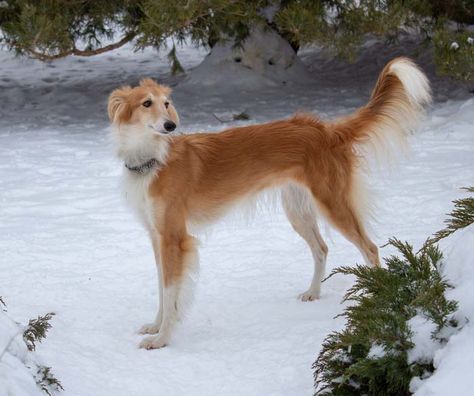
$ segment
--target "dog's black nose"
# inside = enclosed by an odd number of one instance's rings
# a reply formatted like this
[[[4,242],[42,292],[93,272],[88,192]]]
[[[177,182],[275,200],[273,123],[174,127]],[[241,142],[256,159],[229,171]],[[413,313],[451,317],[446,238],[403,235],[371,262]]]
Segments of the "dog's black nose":
[[[176,124],[174,122],[170,121],[166,121],[164,124],[164,128],[167,132],[171,132],[175,130],[176,128]]]

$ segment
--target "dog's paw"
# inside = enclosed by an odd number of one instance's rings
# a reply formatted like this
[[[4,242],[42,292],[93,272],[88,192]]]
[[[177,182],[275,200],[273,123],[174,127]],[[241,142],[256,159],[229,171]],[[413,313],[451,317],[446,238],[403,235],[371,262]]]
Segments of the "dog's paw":
[[[308,301],[312,301],[317,300],[320,298],[320,293],[311,291],[307,291],[299,295],[298,298],[299,299],[304,302]]]
[[[159,332],[160,328],[160,324],[158,324],[155,322],[147,324],[146,324],[141,327],[138,332],[140,334],[156,334]]]
[[[139,346],[141,348],[149,350],[152,349],[158,349],[164,347],[168,344],[168,340],[164,337],[157,335],[159,336],[150,336],[143,339]]]

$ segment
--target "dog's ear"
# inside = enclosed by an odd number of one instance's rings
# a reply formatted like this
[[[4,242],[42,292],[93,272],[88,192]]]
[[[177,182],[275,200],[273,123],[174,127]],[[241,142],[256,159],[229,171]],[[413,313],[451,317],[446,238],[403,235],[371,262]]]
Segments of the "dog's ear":
[[[109,97],[108,104],[108,112],[109,118],[112,123],[121,123],[129,121],[132,115],[132,110],[128,100],[130,92],[132,89],[128,86],[118,89],[114,90]]]
[[[141,80],[140,81],[140,86],[145,87],[151,87],[155,88],[160,86],[152,79],[150,78],[145,78]]]
[[[157,82],[150,78],[145,78],[141,80],[140,81],[140,86],[143,87],[147,87],[154,88],[160,91],[163,95],[168,96],[170,95],[172,91],[170,87],[163,85],[158,84]]]
[[[164,85],[160,85],[159,87],[163,94],[168,97],[171,95],[172,89],[169,87]]]

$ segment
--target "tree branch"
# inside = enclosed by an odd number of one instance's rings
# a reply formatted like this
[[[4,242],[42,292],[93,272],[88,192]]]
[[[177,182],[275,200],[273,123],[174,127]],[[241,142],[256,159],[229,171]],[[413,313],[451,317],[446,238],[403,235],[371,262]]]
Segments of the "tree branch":
[[[90,50],[82,50],[75,48],[75,47],[67,51],[61,52],[54,55],[50,55],[39,52],[35,50],[30,47],[24,49],[30,56],[36,59],[43,61],[50,61],[62,58],[71,55],[87,57],[96,55],[110,51],[118,48],[129,42],[134,39],[137,34],[133,32],[126,35],[119,41],[109,45],[102,47]]]

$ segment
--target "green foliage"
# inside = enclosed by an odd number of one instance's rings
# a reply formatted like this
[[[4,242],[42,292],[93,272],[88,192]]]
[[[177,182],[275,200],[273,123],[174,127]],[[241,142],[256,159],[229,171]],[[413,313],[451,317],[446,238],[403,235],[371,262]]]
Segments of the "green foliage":
[[[37,384],[47,395],[52,396],[52,392],[58,392],[64,389],[60,381],[56,378],[52,372],[50,367],[43,366],[39,366],[36,374],[35,379]]]
[[[126,36],[133,36],[136,23],[134,7],[128,6],[128,1],[88,1],[44,0],[36,1],[26,0],[8,0],[8,6],[0,7],[0,23],[3,35],[2,41],[11,48],[22,54],[27,54],[45,60],[73,54],[82,55],[93,55],[100,46],[102,41],[110,39],[114,36],[116,27],[120,26]],[[75,45],[79,41],[83,42],[84,50],[78,50]]]
[[[111,1],[105,0],[10,0],[1,2],[0,11],[0,41],[19,53],[45,60],[50,60],[69,55],[89,56],[115,49],[133,40],[136,50],[150,46],[161,48],[166,46],[166,39],[171,38],[178,43],[188,39],[197,45],[213,47],[218,41],[229,40],[240,46],[254,26],[276,29],[297,51],[302,44],[319,43],[334,50],[338,54],[349,59],[354,59],[366,35],[370,34],[393,41],[401,31],[420,32],[435,45],[435,58],[441,72],[461,79],[474,80],[474,44],[469,44],[470,38],[466,24],[474,24],[474,2],[470,0],[251,0],[140,0],[136,1],[122,0]],[[175,72],[179,71],[176,53],[172,48],[170,54],[173,58],[171,63]],[[452,50],[452,42],[458,43],[460,49]],[[273,9],[272,18],[267,15],[268,9]]]
[[[326,12],[323,2],[319,1],[305,0],[301,1],[288,1],[284,2],[281,8],[276,14],[274,20],[274,26],[280,33],[284,37],[290,42],[295,44],[298,47],[303,44],[307,44],[316,41],[324,41],[325,33],[330,27],[325,18]]]
[[[370,268],[366,266],[342,267],[333,271],[330,276],[337,274],[354,275],[356,280],[343,299],[351,303],[342,314],[347,320],[346,328],[341,331],[330,334],[323,343],[322,350],[313,366],[317,394],[348,395],[409,395],[409,381],[415,376],[425,375],[434,371],[432,362],[418,362],[408,363],[408,352],[414,347],[409,320],[417,315],[421,315],[436,326],[431,336],[436,342],[444,343],[443,330],[457,325],[452,316],[457,307],[457,303],[446,299],[444,293],[450,286],[441,276],[438,269],[442,255],[436,246],[429,246],[420,253],[415,254],[411,245],[392,238],[389,243],[398,249],[401,257],[391,256],[385,260],[387,268]],[[378,349],[384,353],[373,353],[374,348]]]
[[[30,320],[26,329],[23,334],[23,338],[27,348],[30,352],[35,350],[36,346],[36,342],[41,342],[46,336],[47,331],[51,328],[51,324],[49,322],[54,314],[55,313],[49,313],[43,316],[38,316],[38,318]],[[50,396],[54,393],[64,389],[59,381],[52,372],[50,367],[42,366],[33,363],[33,367],[27,366],[32,372],[32,374],[39,388]],[[0,306],[7,307],[1,296],[0,295]]]
[[[171,50],[168,54],[168,59],[171,65],[171,73],[173,76],[179,74],[183,74],[184,70],[177,57],[176,52],[176,48],[174,44]]]
[[[49,313],[43,316],[40,316],[36,319],[32,319],[29,321],[27,329],[23,332],[23,338],[29,351],[34,351],[36,348],[36,342],[41,342],[46,336],[47,331],[51,328],[51,324],[49,322],[55,314],[53,313]],[[41,366],[37,366],[34,375],[35,380],[40,389],[50,396],[54,393],[64,389],[61,383],[54,375],[51,370],[51,367]]]
[[[350,60],[354,60],[365,36],[369,34],[384,38],[393,39],[397,34],[399,29],[405,22],[406,13],[409,9],[396,1],[377,1],[371,0],[349,1],[341,0],[332,2],[333,12],[335,11],[335,15],[332,21],[324,31],[319,40],[326,46],[333,49],[338,55]]]
[[[474,197],[468,197],[453,201],[454,205],[454,208],[452,212],[448,214],[449,218],[444,222],[448,225],[446,228],[435,233],[433,237],[427,240],[424,247],[432,245],[438,242],[442,239],[445,238],[458,230],[466,227],[474,223]],[[462,188],[470,193],[474,193],[474,187]]]
[[[49,322],[55,314],[53,313],[48,313],[43,316],[40,316],[36,319],[31,319],[28,324],[28,326],[24,332],[23,337],[29,351],[34,351],[36,347],[36,342],[41,342],[46,336],[47,331],[51,328],[51,324]]]
[[[462,80],[474,81],[474,34],[467,31],[450,31],[442,28],[437,30],[434,36],[435,50],[435,60],[441,74],[450,75]]]
[[[237,42],[241,41],[248,35],[250,27],[254,24],[264,21],[263,16],[258,11],[269,3],[267,0],[258,0],[254,1],[244,0],[176,0],[171,2],[167,0],[143,0],[137,2],[142,15],[138,25],[138,29],[140,33],[137,43],[140,48],[150,45],[157,47],[164,45],[164,40],[169,37],[174,37],[178,42],[182,42],[188,37],[195,43],[201,45],[212,45],[223,39],[231,39]]]

